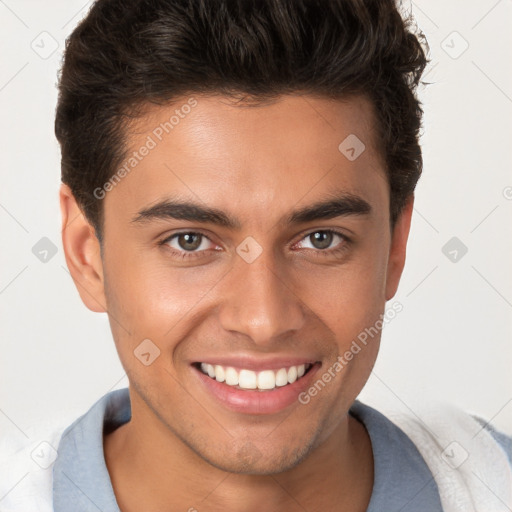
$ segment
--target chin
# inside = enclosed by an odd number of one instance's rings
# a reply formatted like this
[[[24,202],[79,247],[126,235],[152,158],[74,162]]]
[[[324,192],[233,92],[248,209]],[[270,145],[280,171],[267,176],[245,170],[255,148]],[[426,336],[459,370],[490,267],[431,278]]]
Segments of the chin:
[[[257,475],[270,475],[282,473],[292,469],[301,463],[307,456],[310,452],[313,446],[313,442],[301,445],[294,448],[279,446],[279,448],[271,446],[267,446],[260,449],[257,444],[250,441],[237,443],[237,446],[225,446],[229,451],[226,453],[207,453],[195,451],[201,458],[213,466],[223,471],[236,474]]]

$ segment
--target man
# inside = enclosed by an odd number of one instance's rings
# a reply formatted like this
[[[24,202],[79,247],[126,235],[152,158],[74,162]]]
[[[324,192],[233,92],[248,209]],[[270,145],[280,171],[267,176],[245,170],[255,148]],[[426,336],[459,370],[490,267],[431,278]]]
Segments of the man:
[[[55,130],[62,149],[62,186],[60,195],[65,259],[84,304],[91,310],[108,314],[115,344],[130,384],[129,389],[110,392],[67,428],[52,433],[59,454],[51,472],[40,476],[36,491],[30,497],[7,497],[6,510],[37,503],[40,510],[105,511],[378,511],[505,510],[512,505],[511,439],[458,410],[435,411],[421,423],[411,417],[392,420],[356,400],[375,363],[387,304],[395,295],[404,265],[416,183],[423,167],[418,139],[422,111],[414,92],[427,61],[421,43],[402,19],[392,0],[271,0],[248,2],[229,0],[99,0],[69,38],[60,83]],[[378,333],[363,343],[361,334],[370,328]]]

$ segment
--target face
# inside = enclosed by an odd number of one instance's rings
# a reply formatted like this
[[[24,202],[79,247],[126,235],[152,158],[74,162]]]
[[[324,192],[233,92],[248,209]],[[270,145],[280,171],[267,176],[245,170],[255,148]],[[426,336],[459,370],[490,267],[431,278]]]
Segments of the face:
[[[225,97],[193,95],[166,107],[154,107],[129,129],[128,146],[138,153],[104,195],[104,245],[96,279],[90,278],[82,298],[91,309],[102,312],[99,302],[106,305],[117,350],[130,382],[133,415],[179,439],[204,460],[227,471],[266,474],[293,468],[333,434],[346,419],[347,411],[369,377],[378,351],[380,335],[376,335],[350,357],[345,356],[360,334],[380,320],[386,301],[394,295],[403,265],[410,207],[399,220],[394,231],[390,230],[388,186],[381,157],[376,148],[374,117],[370,103],[360,96],[342,101],[287,95],[265,106],[236,106]]]

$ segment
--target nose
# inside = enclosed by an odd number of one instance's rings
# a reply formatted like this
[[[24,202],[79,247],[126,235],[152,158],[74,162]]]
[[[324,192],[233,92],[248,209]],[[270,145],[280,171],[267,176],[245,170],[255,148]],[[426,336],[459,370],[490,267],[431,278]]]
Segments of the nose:
[[[225,330],[244,334],[251,338],[253,343],[261,346],[270,345],[278,338],[283,337],[301,329],[305,320],[305,308],[302,302],[294,292],[290,278],[286,272],[273,265],[271,261],[271,255],[265,255],[265,251],[254,262],[248,263],[240,259],[235,264],[235,268],[228,274],[229,278],[224,282],[223,299],[219,315],[221,325]]]

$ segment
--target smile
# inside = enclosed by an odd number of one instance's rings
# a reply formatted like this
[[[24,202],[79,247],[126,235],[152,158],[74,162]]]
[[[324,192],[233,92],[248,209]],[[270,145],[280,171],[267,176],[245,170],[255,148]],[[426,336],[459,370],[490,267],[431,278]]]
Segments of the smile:
[[[303,407],[298,399],[301,392],[308,388],[316,377],[322,365],[314,356],[298,357],[294,355],[282,355],[264,358],[258,358],[240,354],[235,356],[228,357],[210,356],[205,355],[192,364],[194,378],[200,383],[200,389],[215,403],[225,409],[239,413],[261,415],[270,415],[278,413],[290,407]]]
[[[206,363],[200,363],[198,366],[204,374],[217,381],[237,389],[266,391],[273,390],[277,387],[283,387],[292,384],[303,377],[309,370],[313,366],[310,363],[285,367],[275,370],[271,369],[266,369],[257,372],[249,369],[239,369]]]

